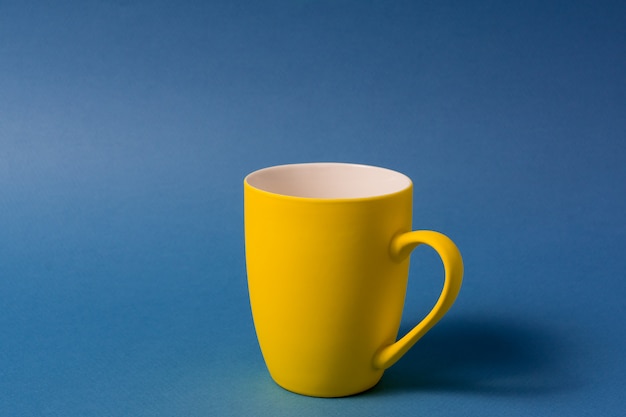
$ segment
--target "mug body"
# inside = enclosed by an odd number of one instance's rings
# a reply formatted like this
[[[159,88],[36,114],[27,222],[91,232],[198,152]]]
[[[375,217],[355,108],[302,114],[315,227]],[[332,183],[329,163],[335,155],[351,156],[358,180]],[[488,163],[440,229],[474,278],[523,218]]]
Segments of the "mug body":
[[[407,176],[387,169],[360,165],[332,163],[316,163],[278,166],[257,171],[249,175],[244,182],[245,245],[249,295],[255,328],[262,353],[269,372],[276,383],[289,391],[311,396],[334,397],[356,394],[372,387],[382,378],[383,370],[373,366],[372,362],[377,350],[396,341],[405,298],[409,260],[396,261],[390,255],[390,243],[395,235],[411,230],[412,185]]]

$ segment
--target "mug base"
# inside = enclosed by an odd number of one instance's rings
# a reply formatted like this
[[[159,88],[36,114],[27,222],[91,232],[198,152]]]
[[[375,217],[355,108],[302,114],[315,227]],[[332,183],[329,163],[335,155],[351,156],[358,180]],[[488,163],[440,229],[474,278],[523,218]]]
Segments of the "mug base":
[[[357,387],[319,387],[293,387],[284,385],[274,379],[272,380],[281,388],[292,393],[304,396],[318,398],[339,398],[360,395],[374,388],[380,380],[380,379],[375,380],[373,384],[371,383]]]

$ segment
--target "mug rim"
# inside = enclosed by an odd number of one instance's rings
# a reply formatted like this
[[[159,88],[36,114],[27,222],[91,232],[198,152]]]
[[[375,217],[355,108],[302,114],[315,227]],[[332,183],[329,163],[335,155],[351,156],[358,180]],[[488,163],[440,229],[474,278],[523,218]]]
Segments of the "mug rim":
[[[359,201],[386,198],[412,189],[413,184],[410,178],[406,175],[391,169],[372,165],[342,162],[306,162],[270,166],[256,170],[248,174],[244,179],[244,185],[259,192],[277,197],[297,200],[326,202],[349,201]],[[323,188],[311,189],[303,189],[298,187],[306,188],[303,174],[320,174],[322,168],[327,172],[318,181],[326,181]],[[328,190],[331,177],[338,181],[337,173],[342,174],[343,183],[331,185],[334,189]],[[299,174],[299,178],[286,178],[284,173]],[[316,183],[309,178],[309,187],[315,187]],[[349,186],[356,186],[357,189],[348,189]],[[365,174],[370,178],[361,178]],[[331,170],[335,170],[334,177]]]

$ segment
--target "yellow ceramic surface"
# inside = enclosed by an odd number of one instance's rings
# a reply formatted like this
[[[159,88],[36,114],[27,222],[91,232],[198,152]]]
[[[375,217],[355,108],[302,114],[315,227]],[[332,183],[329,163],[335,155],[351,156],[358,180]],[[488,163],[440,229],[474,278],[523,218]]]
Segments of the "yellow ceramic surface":
[[[463,264],[459,251],[449,238],[434,231],[411,231],[412,199],[412,183],[406,176],[391,170],[369,166],[333,163],[317,163],[277,166],[252,173],[244,180],[246,258],[250,300],[256,331],[263,356],[269,371],[276,383],[290,391],[311,396],[334,397],[355,394],[371,388],[380,380],[384,370],[394,363],[445,314],[455,300],[462,282]],[[438,252],[444,264],[445,278],[442,294],[432,311],[409,333],[397,340],[406,291],[410,251],[419,244],[427,244]]]

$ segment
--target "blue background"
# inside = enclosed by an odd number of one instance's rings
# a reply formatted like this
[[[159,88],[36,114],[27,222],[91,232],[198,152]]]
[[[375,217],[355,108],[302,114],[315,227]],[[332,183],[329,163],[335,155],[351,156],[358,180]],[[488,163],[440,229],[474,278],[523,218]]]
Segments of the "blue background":
[[[336,416],[342,415],[619,416],[625,407],[626,235],[626,6],[620,1],[471,1],[374,2],[368,1],[166,2],[89,0],[73,2],[0,1],[0,416]],[[459,299],[448,315],[390,370],[376,388],[363,395],[336,400],[309,398],[286,392],[271,382],[260,355],[248,305],[243,241],[242,180],[247,173],[266,166],[307,161],[346,161],[384,166],[406,173],[415,183],[414,227],[441,230],[456,241],[464,256],[467,275]],[[441,264],[433,250],[419,248],[414,252],[402,331],[409,329],[433,304],[441,286]]]

